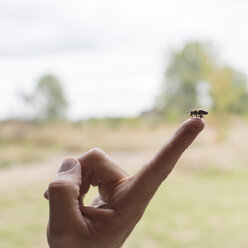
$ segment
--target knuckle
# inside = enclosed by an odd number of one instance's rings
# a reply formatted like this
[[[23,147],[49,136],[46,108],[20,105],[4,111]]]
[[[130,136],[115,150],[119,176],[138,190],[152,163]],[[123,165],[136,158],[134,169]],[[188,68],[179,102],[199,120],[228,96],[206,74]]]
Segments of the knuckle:
[[[89,156],[91,156],[98,159],[104,158],[106,155],[104,151],[99,148],[94,148],[89,151]]]
[[[79,191],[79,186],[70,181],[63,181],[55,180],[51,182],[48,187],[48,195],[63,194],[69,193],[72,194],[77,194]]]

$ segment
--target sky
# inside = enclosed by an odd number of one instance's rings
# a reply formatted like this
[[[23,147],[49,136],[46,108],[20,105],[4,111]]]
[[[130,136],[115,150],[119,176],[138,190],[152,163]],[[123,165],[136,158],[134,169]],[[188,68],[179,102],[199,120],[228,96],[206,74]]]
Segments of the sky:
[[[27,107],[22,102],[20,93],[31,93],[40,77],[48,73],[52,73],[60,79],[70,104],[68,115],[71,119],[83,119],[93,117],[120,116],[136,116],[141,112],[152,107],[159,92],[168,60],[168,51],[172,48],[180,48],[185,42],[193,40],[208,41],[212,42],[217,49],[222,59],[236,68],[248,74],[247,54],[248,32],[246,26],[248,22],[248,1],[242,0],[127,0],[123,1],[105,0],[93,0],[89,1],[79,0],[0,0],[0,119],[21,116],[27,114]]]

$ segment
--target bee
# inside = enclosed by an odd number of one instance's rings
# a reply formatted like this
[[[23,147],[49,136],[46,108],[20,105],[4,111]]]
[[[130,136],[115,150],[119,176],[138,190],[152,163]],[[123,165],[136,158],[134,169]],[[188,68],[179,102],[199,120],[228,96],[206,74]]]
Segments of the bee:
[[[200,119],[204,117],[204,115],[206,115],[209,113],[207,111],[200,109],[193,109],[195,110],[191,110],[190,115],[191,118],[197,117],[195,118],[200,118]]]

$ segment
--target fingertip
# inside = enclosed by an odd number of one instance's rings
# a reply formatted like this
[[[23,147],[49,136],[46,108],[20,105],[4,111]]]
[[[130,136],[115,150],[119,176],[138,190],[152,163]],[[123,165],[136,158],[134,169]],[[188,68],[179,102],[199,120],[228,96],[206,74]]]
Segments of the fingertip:
[[[205,126],[205,123],[203,119],[197,118],[191,118],[187,120],[182,124],[184,127],[193,131],[199,132],[203,130]]]
[[[62,164],[59,169],[58,172],[59,173],[65,172],[70,170],[74,168],[77,165],[78,161],[76,159],[72,158],[66,158],[62,163]]]
[[[175,144],[179,144],[178,147],[182,147],[184,149],[189,146],[197,136],[204,128],[205,124],[203,120],[199,118],[190,118],[181,124],[174,134],[171,139],[171,141],[175,146]]]

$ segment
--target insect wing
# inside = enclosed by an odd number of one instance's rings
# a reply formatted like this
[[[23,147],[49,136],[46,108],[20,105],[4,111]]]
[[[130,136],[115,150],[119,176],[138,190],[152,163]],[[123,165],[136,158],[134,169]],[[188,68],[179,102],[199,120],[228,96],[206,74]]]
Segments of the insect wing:
[[[198,110],[199,114],[203,115],[207,115],[209,113],[207,111],[203,110],[199,110],[199,112]]]

